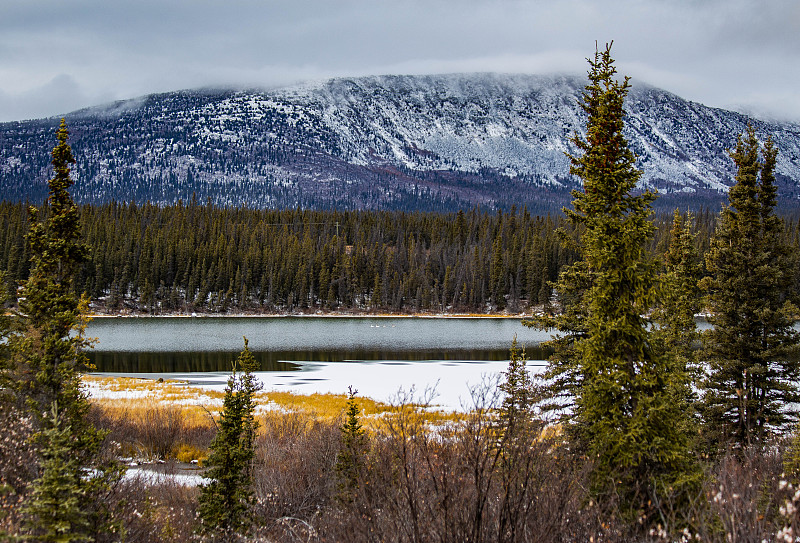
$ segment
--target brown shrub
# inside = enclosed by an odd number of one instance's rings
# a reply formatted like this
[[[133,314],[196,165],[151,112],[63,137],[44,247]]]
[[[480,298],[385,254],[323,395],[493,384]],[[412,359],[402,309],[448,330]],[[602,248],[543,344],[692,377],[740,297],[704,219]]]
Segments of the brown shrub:
[[[197,417],[187,416],[187,411],[180,406],[159,404],[155,401],[136,408],[111,412],[98,407],[93,408],[93,418],[97,427],[110,431],[107,440],[111,443],[119,444],[122,454],[150,460],[175,458],[181,447],[198,451],[207,450],[216,432],[214,424],[210,416],[206,420],[206,424],[198,423]]]
[[[134,541],[142,543],[182,543],[194,540],[193,532],[196,524],[196,516],[197,488],[182,485],[168,479],[163,479],[156,483],[140,478],[128,478],[120,483],[109,498],[116,513],[115,518],[120,524],[125,541]],[[108,541],[119,540],[113,538]]]
[[[30,440],[33,433],[33,426],[30,418],[26,416],[14,406],[1,400],[0,403],[0,426],[2,430],[0,440],[0,534],[5,533],[14,534],[19,530],[21,519],[19,506],[24,499],[31,483],[38,475],[38,469],[39,463],[36,449]]]
[[[303,413],[275,414],[262,418],[254,463],[255,511],[256,525],[251,533],[230,540],[285,542],[312,541],[461,542],[564,542],[601,541],[605,543],[686,541],[727,542],[795,541],[800,531],[800,493],[783,475],[783,447],[733,452],[708,463],[705,488],[695,496],[653,505],[660,515],[654,526],[620,521],[614,503],[595,503],[587,491],[591,463],[571,453],[566,439],[554,432],[543,432],[543,423],[535,421],[511,439],[498,433],[495,398],[490,388],[477,390],[472,411],[435,427],[411,398],[402,398],[390,413],[371,425],[354,489],[345,499],[340,495],[335,466],[342,441],[339,421],[321,421]],[[108,498],[131,541],[190,541],[195,521],[196,490],[168,483],[155,485],[125,480]],[[104,423],[121,442],[138,443],[153,454],[167,454],[179,442],[210,443],[214,426],[188,425],[177,408],[152,409],[142,417],[105,418]],[[0,446],[0,472],[11,473],[24,464]]]
[[[334,468],[341,441],[339,427],[335,422],[313,420],[302,414],[290,413],[264,418],[257,441],[254,468],[254,487],[259,506],[259,516],[273,520],[285,517],[309,518],[329,504],[336,490]]]
[[[718,459],[709,469],[703,495],[699,497],[691,511],[692,521],[691,531],[700,536],[703,541],[748,543],[749,542],[774,541],[775,534],[780,530],[784,522],[779,513],[780,506],[790,497],[789,488],[784,480],[782,455],[779,447],[760,450],[754,449],[727,453]]]
[[[582,517],[586,479],[583,472],[574,470],[578,464],[552,439],[544,439],[538,431],[519,435],[513,446],[499,445],[494,408],[496,399],[490,389],[479,389],[473,392],[474,410],[445,426],[431,428],[419,410],[412,408],[411,398],[402,398],[393,415],[386,417],[384,430],[373,438],[354,500],[345,503],[334,502],[314,524],[321,541],[459,542],[504,541],[567,541]]]

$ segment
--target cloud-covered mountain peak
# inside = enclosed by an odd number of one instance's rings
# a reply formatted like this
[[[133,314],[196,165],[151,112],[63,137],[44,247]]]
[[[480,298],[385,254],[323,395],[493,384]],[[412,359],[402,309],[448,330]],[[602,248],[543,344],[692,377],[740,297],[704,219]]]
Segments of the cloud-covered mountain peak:
[[[538,76],[482,73],[417,76],[378,76],[330,79],[274,90],[210,90],[167,93],[77,112],[67,118],[73,133],[72,145],[78,159],[78,198],[87,201],[146,199],[164,204],[195,195],[225,205],[453,209],[457,207],[527,205],[535,209],[558,209],[569,197],[567,191],[578,184],[569,174],[568,153],[576,153],[571,137],[583,131],[586,117],[579,104],[586,78],[566,75]],[[690,195],[695,203],[722,199],[733,178],[733,165],[726,152],[751,122],[761,137],[771,134],[780,150],[777,169],[782,197],[797,200],[800,172],[800,126],[760,121],[737,113],[706,107],[645,84],[634,83],[626,103],[626,134],[643,172],[641,184],[665,194]],[[0,179],[8,198],[36,197],[29,187],[44,187],[53,120],[0,124]]]

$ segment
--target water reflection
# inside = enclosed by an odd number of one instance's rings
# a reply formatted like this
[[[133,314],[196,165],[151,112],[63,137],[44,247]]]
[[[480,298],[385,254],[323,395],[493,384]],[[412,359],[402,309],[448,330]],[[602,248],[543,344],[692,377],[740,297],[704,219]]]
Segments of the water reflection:
[[[508,350],[514,337],[527,348],[528,359],[544,359],[547,355],[537,344],[549,338],[549,333],[523,327],[519,319],[499,318],[449,318],[445,319],[378,317],[258,317],[171,318],[149,317],[145,318],[98,318],[90,324],[87,334],[98,338],[98,346],[88,355],[98,372],[138,373],[227,372],[243,345],[242,336],[248,337],[251,350],[259,363],[261,371],[288,372],[308,367],[309,363],[331,363],[353,361],[388,361],[393,364],[450,361],[457,363],[472,361],[506,361],[509,356]]]
[[[97,372],[154,373],[201,372],[210,372],[229,371],[239,353],[210,351],[212,352],[95,352],[89,353],[89,359]],[[271,353],[253,353],[262,371],[293,371],[299,369],[298,365],[271,357]]]
[[[471,361],[508,361],[508,350],[484,350],[442,349],[436,350],[317,350],[295,351],[254,351],[253,355],[258,362],[260,371],[281,372],[301,370],[303,363],[324,362],[385,361],[386,364],[399,365],[429,361],[451,361],[456,364]],[[240,353],[227,351],[173,352],[134,352],[94,351],[89,353],[89,359],[98,372],[123,373],[174,373],[197,372],[225,372],[230,370],[232,362]],[[530,360],[540,360],[549,356],[546,351],[538,347],[528,347],[525,352]]]

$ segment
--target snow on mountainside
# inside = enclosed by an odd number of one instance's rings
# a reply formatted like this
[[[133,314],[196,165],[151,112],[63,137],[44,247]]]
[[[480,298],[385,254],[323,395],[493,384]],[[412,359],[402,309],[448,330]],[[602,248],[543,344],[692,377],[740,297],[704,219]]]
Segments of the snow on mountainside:
[[[189,91],[161,94],[80,111],[67,116],[72,135],[70,142],[76,157],[76,199],[91,202],[108,200],[169,203],[194,197],[221,205],[295,207],[450,210],[461,207],[527,205],[531,211],[552,211],[569,201],[569,190],[578,186],[564,154],[577,152],[569,139],[575,131],[582,132],[585,118],[578,101],[586,81],[577,77],[480,74],[459,74],[436,76],[390,76],[336,79],[270,91]],[[699,204],[720,201],[733,179],[733,165],[726,152],[750,122],[761,138],[771,134],[779,150],[777,172],[782,203],[798,206],[800,191],[800,125],[756,120],[737,113],[705,107],[643,84],[635,84],[627,101],[626,133],[643,173],[641,184],[666,195],[661,201]],[[39,200],[44,196],[55,119],[0,124],[0,182],[3,198]]]

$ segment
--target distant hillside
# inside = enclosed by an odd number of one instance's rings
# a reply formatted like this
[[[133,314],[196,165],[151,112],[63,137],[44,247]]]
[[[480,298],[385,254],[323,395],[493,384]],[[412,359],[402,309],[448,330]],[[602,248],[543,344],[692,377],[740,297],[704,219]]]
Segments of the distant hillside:
[[[575,77],[478,74],[344,78],[271,91],[185,91],[154,95],[68,114],[71,142],[76,159],[74,195],[79,202],[127,201],[168,203],[195,198],[224,206],[429,210],[453,210],[478,205],[490,208],[527,205],[532,212],[555,211],[570,200],[569,190],[577,187],[564,152],[576,152],[568,138],[583,130],[584,115],[578,104],[585,81]],[[662,205],[717,205],[733,180],[732,162],[725,152],[750,122],[762,139],[771,134],[779,150],[777,174],[782,205],[800,205],[800,125],[756,120],[735,112],[709,108],[646,85],[634,85],[627,102],[627,136],[644,173],[641,183],[662,193]],[[0,124],[0,187],[3,199],[40,201],[45,195],[56,119]]]

